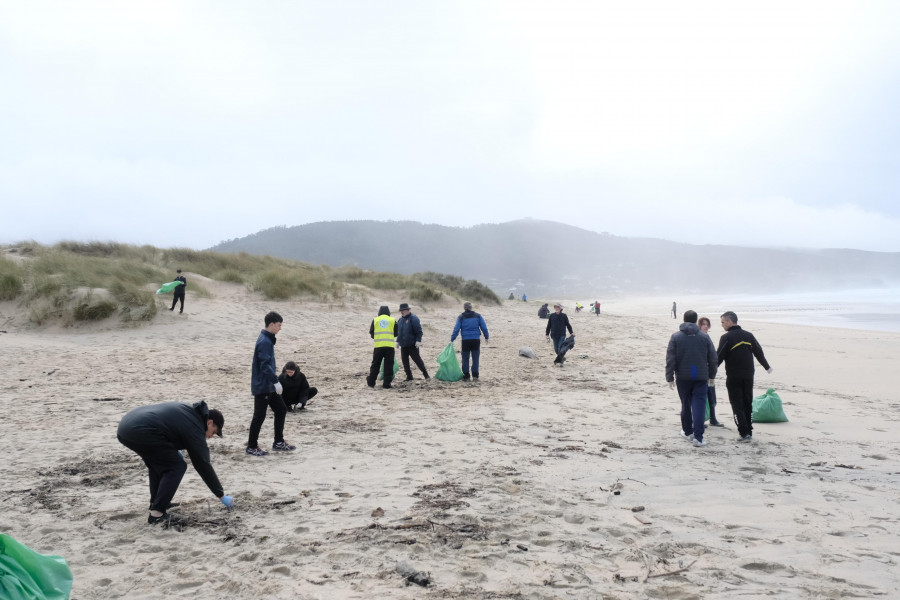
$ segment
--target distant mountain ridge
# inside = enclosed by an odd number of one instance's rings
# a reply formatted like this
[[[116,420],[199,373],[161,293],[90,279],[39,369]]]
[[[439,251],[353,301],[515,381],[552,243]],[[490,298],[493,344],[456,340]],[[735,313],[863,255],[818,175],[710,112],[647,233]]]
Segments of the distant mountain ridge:
[[[716,245],[694,245],[649,238],[626,238],[549,221],[521,220],[497,224],[485,224],[462,228],[406,221],[327,221],[289,227],[274,227],[241,238],[225,241],[209,249],[217,252],[263,254],[336,267],[346,265],[409,274],[430,270],[478,280],[505,296],[511,288],[532,294],[547,293],[559,294],[627,292],[754,293],[900,287],[900,254],[836,249],[813,250],[752,248]]]

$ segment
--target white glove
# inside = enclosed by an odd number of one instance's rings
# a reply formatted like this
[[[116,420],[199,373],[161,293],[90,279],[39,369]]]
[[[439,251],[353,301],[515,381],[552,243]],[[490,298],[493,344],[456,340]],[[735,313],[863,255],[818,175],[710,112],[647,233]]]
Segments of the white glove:
[[[767,373],[771,374],[772,373],[774,369],[772,367],[768,367],[770,368],[766,369]]]
[[[708,382],[708,387],[710,387],[714,388],[715,386],[715,379],[709,379]]]
[[[274,383],[275,391],[277,394],[281,395],[283,391],[283,387],[281,383],[279,382]]]
[[[416,343],[415,341],[415,346],[416,348],[420,348],[421,342],[417,341]]]
[[[675,383],[674,381],[670,381],[669,383],[668,381],[668,387],[669,385],[670,389],[674,389],[675,387]]]

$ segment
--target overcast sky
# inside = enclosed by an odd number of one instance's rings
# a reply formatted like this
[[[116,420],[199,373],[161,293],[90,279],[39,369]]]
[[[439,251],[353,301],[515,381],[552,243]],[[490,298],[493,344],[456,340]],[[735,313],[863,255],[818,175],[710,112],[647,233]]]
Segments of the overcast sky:
[[[200,248],[274,226],[347,219],[409,220],[460,226],[525,218],[548,219],[616,235],[658,237],[685,242],[764,246],[837,247],[900,252],[900,1],[657,2],[497,2],[197,1],[57,2],[0,0],[0,242],[94,240]]]

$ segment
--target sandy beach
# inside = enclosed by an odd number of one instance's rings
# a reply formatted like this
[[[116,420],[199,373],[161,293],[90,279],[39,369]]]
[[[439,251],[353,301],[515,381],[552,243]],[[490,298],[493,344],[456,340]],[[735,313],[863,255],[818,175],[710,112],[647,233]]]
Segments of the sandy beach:
[[[900,334],[741,321],[757,336],[775,372],[756,371],[757,394],[773,386],[783,399],[789,423],[755,425],[753,444],[739,444],[722,384],[718,412],[727,426],[707,430],[708,447],[695,448],[680,437],[679,400],[663,381],[666,343],[679,322],[649,301],[604,302],[602,315],[574,312],[574,301],[565,301],[578,340],[564,368],[556,368],[536,310],[545,299],[474,308],[485,316],[492,338],[482,345],[480,382],[470,383],[398,378],[393,390],[367,389],[364,379],[373,351],[367,328],[382,303],[395,310],[404,297],[371,293],[332,303],[265,301],[238,285],[218,283],[187,273],[212,293],[211,299],[188,295],[183,315],[163,311],[149,324],[127,329],[114,322],[67,329],[30,327],[15,303],[0,303],[0,433],[6,453],[0,465],[0,529],[39,552],[65,556],[75,577],[73,599],[316,599],[429,598],[824,598],[900,596],[900,405],[894,370],[900,362]],[[189,467],[175,500],[188,524],[181,530],[147,526],[147,474],[142,462],[115,439],[121,415],[140,405],[173,400],[206,402],[225,413],[224,438],[210,440],[213,466],[238,508],[228,513]],[[253,407],[249,387],[251,354],[266,312],[275,309],[286,319],[275,349],[278,365],[294,359],[320,393],[304,412],[288,413],[285,435],[298,451],[257,458],[243,453]],[[423,359],[435,371],[434,359],[448,341],[463,300],[412,307],[424,324]],[[396,567],[403,561],[429,579],[428,588],[407,583]],[[729,306],[692,307],[679,301],[679,312],[694,307],[713,319],[713,341],[721,335],[717,316]],[[272,445],[272,413],[263,425],[260,445]],[[534,348],[538,361],[518,356],[522,346]]]

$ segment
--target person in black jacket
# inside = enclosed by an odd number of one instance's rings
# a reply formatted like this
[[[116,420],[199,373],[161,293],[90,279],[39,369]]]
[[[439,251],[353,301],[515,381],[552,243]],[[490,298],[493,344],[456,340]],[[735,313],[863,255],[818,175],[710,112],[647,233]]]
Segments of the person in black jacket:
[[[547,302],[539,308],[538,315],[540,319],[547,319],[550,313]]]
[[[142,406],[128,412],[119,423],[117,434],[118,441],[139,455],[148,467],[150,488],[150,513],[148,519],[149,524],[168,523],[171,518],[167,511],[186,471],[186,464],[180,450],[186,449],[194,467],[212,493],[229,509],[234,505],[234,498],[226,495],[211,464],[207,440],[214,435],[221,437],[224,420],[222,413],[217,410],[208,408],[205,402],[201,401],[192,405],[176,402]]]
[[[755,369],[754,364],[754,356],[768,373],[773,372],[763,353],[762,349],[753,334],[737,326],[738,318],[734,312],[728,311],[721,315],[720,322],[726,333],[721,336],[717,352],[719,365],[725,361],[726,373],[726,386],[741,442],[752,442],[752,413],[753,385]]]
[[[554,313],[549,314],[545,335],[552,340],[554,349],[558,357],[562,349],[562,345],[566,338],[566,329],[574,337],[573,329],[566,314],[562,312],[562,307],[560,303],[554,304]],[[555,360],[554,363],[561,363],[561,360]]]
[[[424,379],[431,379],[420,355],[420,348],[423,336],[423,332],[419,318],[411,312],[408,303],[401,303],[399,309],[401,316],[396,322],[397,332],[396,342],[400,349],[402,365],[406,375],[406,381],[413,381],[410,359],[414,362],[423,375]]]
[[[316,395],[318,390],[314,387],[310,387],[306,377],[299,369],[297,365],[294,361],[288,361],[284,366],[281,374],[278,379],[283,388],[281,396],[288,411],[293,411],[295,406],[299,405],[296,410],[301,410],[305,409],[306,403]]]
[[[177,275],[173,281],[179,281],[183,284],[175,287],[173,291],[173,300],[171,308],[169,310],[173,312],[176,304],[180,299],[180,308],[179,313],[183,313],[185,296],[186,279],[182,274],[182,270],[178,268]]]

